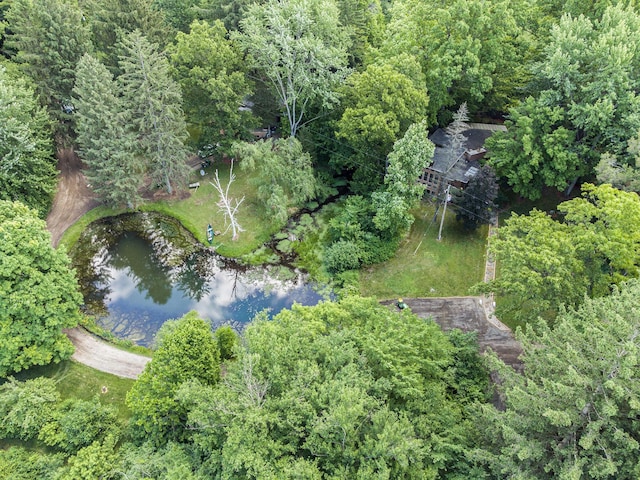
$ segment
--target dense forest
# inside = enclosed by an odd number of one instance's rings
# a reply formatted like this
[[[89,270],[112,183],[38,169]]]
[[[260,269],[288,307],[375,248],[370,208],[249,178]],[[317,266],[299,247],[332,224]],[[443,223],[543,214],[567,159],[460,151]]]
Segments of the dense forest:
[[[631,479],[640,477],[640,386],[637,375],[640,346],[640,7],[632,0],[5,0],[0,3],[0,372],[0,477],[14,479]],[[83,300],[64,248],[53,249],[45,223],[57,186],[56,153],[65,149],[76,152],[84,164],[84,174],[101,206],[132,211],[156,198],[180,198],[193,178],[193,158],[221,165],[233,158],[242,173],[251,177],[261,215],[278,227],[307,202],[321,203],[341,191],[311,263],[337,287],[337,299],[309,307],[297,305],[270,318],[262,312],[240,334],[227,326],[214,330],[194,312],[163,324],[151,360],[126,395],[125,416],[98,397],[89,400],[65,397],[52,378],[15,379],[15,373],[68,359],[74,349],[63,330],[81,322]],[[443,332],[435,322],[354,294],[353,279],[359,270],[391,259],[410,230],[426,190],[418,180],[435,155],[429,135],[443,128],[454,156],[469,121],[505,125],[486,140],[487,154],[476,177],[450,198],[460,223],[473,232],[500,208],[506,219],[489,248],[500,264],[497,279],[474,286],[474,292],[495,293],[500,300],[497,312],[517,321],[523,368],[514,371],[490,351],[480,356],[473,333]],[[544,201],[546,197],[561,198],[552,214],[535,208],[526,214],[509,213],[509,199]],[[439,190],[434,200],[447,202],[448,191]]]

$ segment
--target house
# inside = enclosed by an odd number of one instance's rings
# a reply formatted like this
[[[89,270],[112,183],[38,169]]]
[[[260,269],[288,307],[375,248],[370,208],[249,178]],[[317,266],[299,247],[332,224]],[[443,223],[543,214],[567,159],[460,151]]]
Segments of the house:
[[[459,188],[464,188],[470,179],[478,173],[480,166],[479,160],[483,158],[486,153],[484,146],[484,141],[496,131],[506,131],[506,127],[502,125],[474,123],[468,123],[468,129],[462,133],[466,139],[460,148],[456,152],[449,148],[449,137],[443,129],[437,129],[429,138],[436,145],[432,163],[425,169],[419,181],[426,186],[426,193],[430,195],[438,195],[449,185]]]

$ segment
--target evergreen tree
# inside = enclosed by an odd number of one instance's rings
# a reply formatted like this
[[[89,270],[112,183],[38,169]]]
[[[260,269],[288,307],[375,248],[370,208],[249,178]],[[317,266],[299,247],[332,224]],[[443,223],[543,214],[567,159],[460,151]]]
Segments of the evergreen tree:
[[[456,218],[458,221],[462,221],[466,229],[471,230],[476,230],[479,225],[490,223],[492,215],[497,207],[494,202],[497,197],[499,188],[497,182],[495,173],[489,165],[484,165],[475,176],[470,179],[467,186],[464,190],[457,192],[454,196],[454,206],[457,207]]]
[[[43,104],[48,106],[54,118],[69,121],[72,108],[70,102],[76,65],[82,55],[91,49],[89,28],[77,3],[70,0],[14,0],[6,16],[8,29],[11,34],[7,37],[6,46],[15,53],[15,60],[23,65],[24,71],[35,81]]]
[[[33,90],[20,79],[12,78],[0,65],[0,200],[20,201],[37,210],[40,216],[44,217],[49,209],[57,181],[56,162],[53,153],[51,125],[45,110],[39,106]]]
[[[179,188],[186,185],[190,171],[187,163],[188,153],[183,143],[188,136],[182,108],[182,99],[179,86],[170,78],[168,60],[138,31],[134,31],[123,38],[121,45],[120,67],[124,73],[118,78],[122,89],[124,105],[128,113],[125,123],[131,127],[136,134],[139,152],[148,162],[148,170],[155,184],[165,187],[168,194],[173,194],[174,185]]]
[[[637,479],[640,472],[638,457],[640,449],[640,384],[637,379],[638,361],[640,353],[640,283],[632,281],[610,296],[586,301],[578,310],[562,313],[552,329],[542,322],[520,335],[524,350],[524,372],[518,374],[493,356],[493,365],[500,373],[501,381],[499,388],[505,403],[504,412],[489,405],[483,406],[477,417],[483,447],[473,453],[473,457],[485,464],[492,478],[545,479]]]
[[[106,203],[115,206],[126,205],[133,208],[138,201],[138,190],[143,180],[143,171],[140,160],[135,154],[134,135],[126,128],[123,104],[117,93],[117,86],[111,74],[104,65],[92,56],[85,54],[79,63],[76,75],[75,97],[77,132],[77,141],[80,147],[79,154],[87,166],[85,174],[95,193]]]

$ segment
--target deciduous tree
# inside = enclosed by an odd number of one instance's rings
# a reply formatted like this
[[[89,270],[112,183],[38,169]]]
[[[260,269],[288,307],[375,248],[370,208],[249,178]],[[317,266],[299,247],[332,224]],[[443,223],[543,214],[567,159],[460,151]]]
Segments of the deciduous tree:
[[[400,235],[409,229],[415,218],[408,212],[421,198],[426,187],[418,182],[425,168],[431,163],[435,148],[434,144],[428,139],[427,122],[423,121],[410,126],[403,137],[394,144],[393,150],[388,157],[388,166],[384,181],[385,186],[382,190],[374,192],[371,198],[376,212],[373,221],[376,227],[387,235],[393,237]]]
[[[347,51],[348,47],[347,38],[339,23],[339,10],[333,0],[281,0],[277,2],[255,3],[248,7],[244,18],[240,23],[242,34],[236,38],[248,54],[251,66],[260,72],[271,85],[279,101],[288,125],[290,136],[295,137],[300,127],[314,120],[305,116],[312,106],[319,110],[333,107],[338,101],[336,89],[346,75]]]
[[[289,215],[288,208],[300,206],[304,202],[314,197],[317,187],[313,166],[309,154],[303,151],[301,143],[295,138],[291,137],[286,139],[280,139],[249,143],[237,143],[233,149],[234,154],[242,160],[241,168],[256,171],[255,180],[258,196],[263,203],[269,215],[279,224],[284,224]]]
[[[375,300],[350,297],[338,303],[329,302],[313,307],[295,306],[268,320],[263,316],[249,326],[237,361],[228,364],[224,379],[214,388],[186,383],[178,396],[190,406],[189,420],[196,433],[193,438],[199,452],[207,452],[202,469],[212,477],[273,478],[438,478],[457,469],[467,440],[468,424],[457,402],[462,401],[448,385],[453,376],[452,361],[455,349],[434,322],[419,319],[408,312],[401,314],[380,306]]]
[[[33,365],[43,365],[69,358],[73,352],[73,346],[61,329],[75,327],[80,319],[79,307],[82,303],[76,278],[69,266],[68,258],[63,250],[56,250],[51,247],[51,240],[43,220],[38,219],[36,212],[19,203],[0,201],[0,376],[5,376],[10,372],[23,370]]]
[[[563,189],[578,176],[591,174],[602,153],[607,152],[623,156],[627,154],[628,140],[637,134],[640,124],[640,97],[636,94],[640,89],[640,14],[632,7],[613,6],[606,9],[600,20],[592,21],[583,16],[577,17],[566,15],[552,28],[550,39],[543,49],[543,59],[535,68],[536,96],[512,110],[508,133],[501,133],[487,144],[492,153],[491,162],[499,176],[504,176],[517,192],[532,199],[538,199],[542,185]]]
[[[126,402],[133,412],[135,424],[145,438],[157,445],[162,445],[171,440],[182,440],[186,435],[186,409],[176,401],[175,394],[182,383],[192,379],[204,385],[212,385],[220,379],[220,356],[217,342],[213,337],[210,326],[194,312],[190,312],[180,319],[172,322],[165,323],[159,332],[160,342],[151,362],[147,366],[127,395]]]
[[[635,226],[640,220],[640,200],[636,194],[620,191],[606,184],[598,186],[583,184],[583,196],[560,204],[557,209],[564,215],[562,221],[556,221],[544,213],[536,210],[527,216],[514,215],[500,228],[498,237],[491,242],[491,249],[500,265],[500,276],[485,288],[507,296],[507,301],[500,305],[497,312],[508,312],[521,320],[535,320],[539,315],[552,320],[563,304],[568,307],[575,307],[583,301],[585,296],[597,297],[607,294],[612,286],[628,279],[638,277],[640,272],[640,234]]]
[[[252,89],[246,75],[246,64],[241,52],[234,42],[228,38],[228,32],[219,20],[212,24],[196,21],[191,24],[189,34],[179,32],[176,37],[176,43],[169,47],[173,75],[182,88],[185,111],[188,121],[197,125],[202,129],[199,139],[199,144],[219,144],[228,148],[231,141],[244,138],[249,133],[249,127],[253,122],[251,113],[240,109],[242,103],[251,93]]]
[[[358,193],[368,194],[377,189],[383,181],[386,156],[390,153],[394,143],[402,137],[411,124],[419,122],[423,119],[428,100],[426,93],[420,82],[419,68],[413,58],[404,56],[404,68],[400,69],[389,63],[369,65],[363,72],[355,72],[347,78],[343,92],[344,98],[342,104],[343,112],[336,125],[336,136],[348,142],[354,153],[347,157],[343,155],[332,159],[332,163],[341,170],[353,172],[353,186]]]

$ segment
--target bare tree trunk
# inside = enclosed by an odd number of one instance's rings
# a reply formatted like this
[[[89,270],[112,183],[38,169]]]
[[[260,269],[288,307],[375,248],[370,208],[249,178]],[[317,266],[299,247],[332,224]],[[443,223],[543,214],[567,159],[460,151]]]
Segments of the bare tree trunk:
[[[216,168],[214,182],[210,182],[218,192],[220,196],[220,200],[217,204],[220,212],[224,214],[226,230],[222,234],[226,234],[231,227],[232,230],[232,240],[237,240],[239,232],[245,231],[238,222],[236,217],[238,209],[244,200],[244,196],[239,201],[229,197],[229,190],[231,185],[235,179],[235,175],[233,173],[233,161],[231,164],[229,181],[224,189],[222,186],[219,177],[218,171]]]

